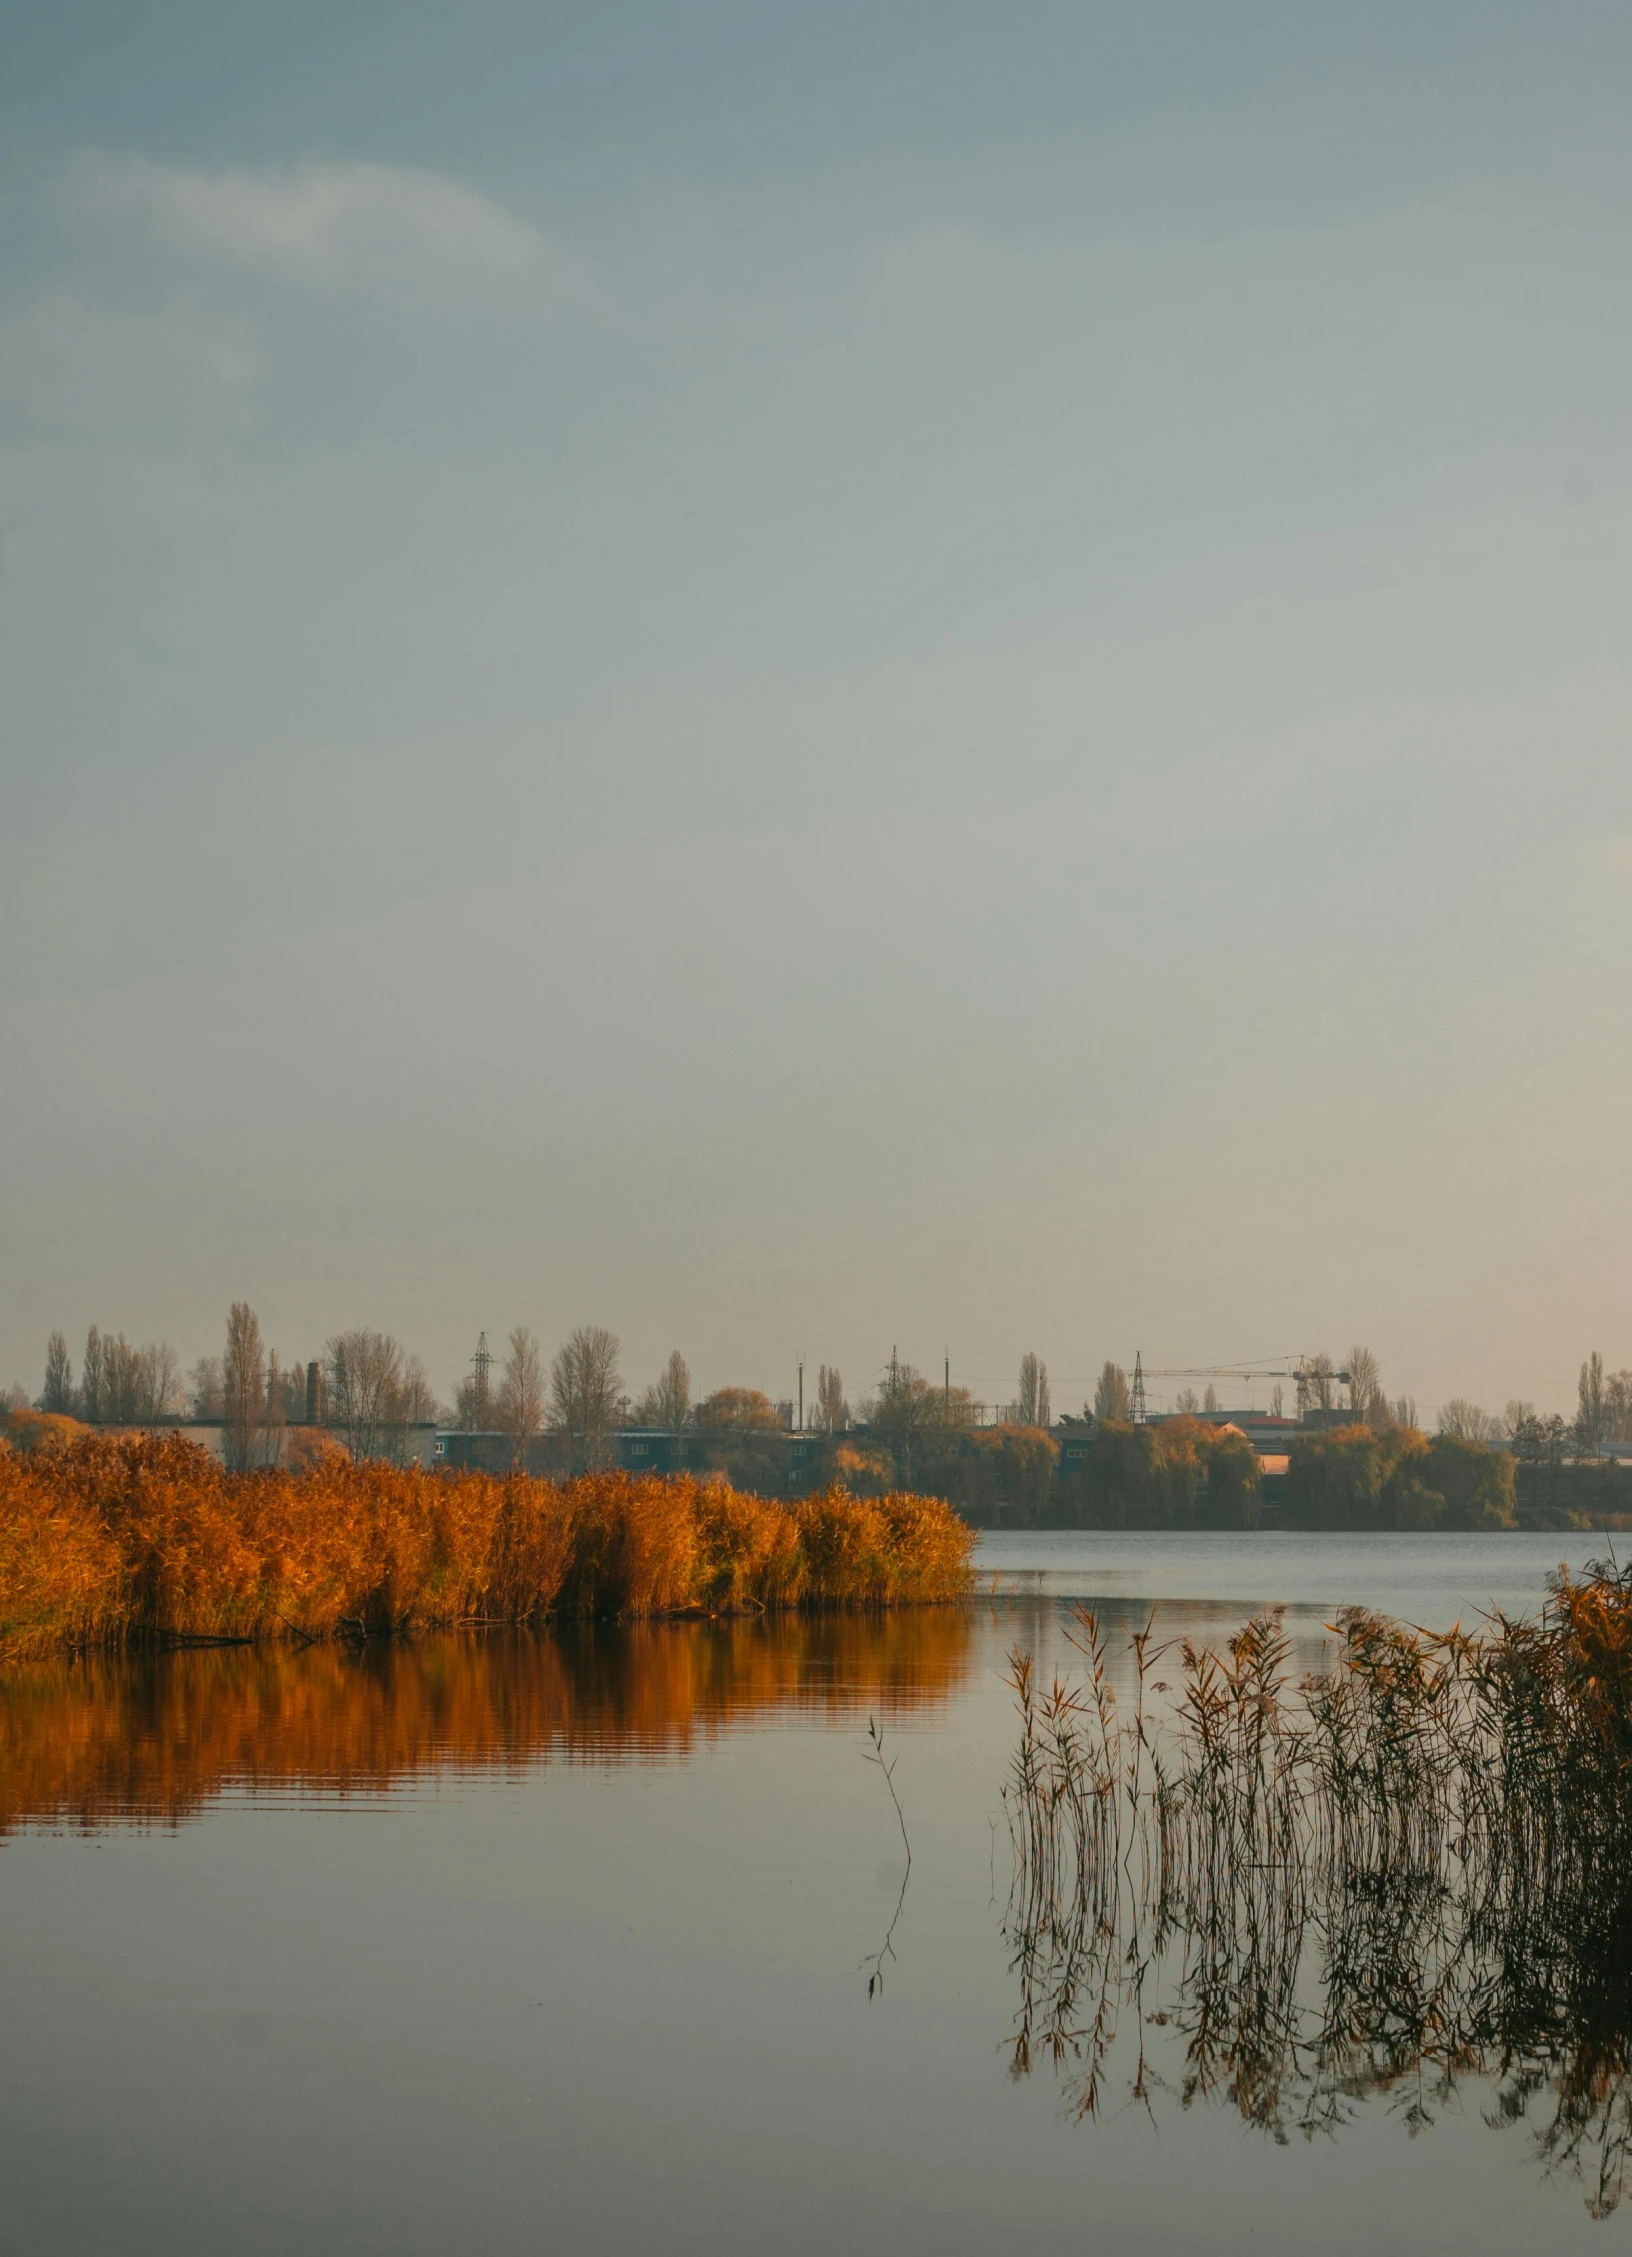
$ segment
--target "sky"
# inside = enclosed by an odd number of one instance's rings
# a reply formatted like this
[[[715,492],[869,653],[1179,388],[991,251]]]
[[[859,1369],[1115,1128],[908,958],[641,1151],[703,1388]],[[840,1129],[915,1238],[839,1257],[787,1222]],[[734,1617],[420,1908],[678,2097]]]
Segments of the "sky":
[[[1075,1411],[1104,1358],[1161,1368],[1373,1347],[1391,1393],[1570,1408],[1583,1356],[1632,1365],[1632,660],[1625,626],[1632,575],[1632,15],[1624,6],[1047,0],[736,0],[243,6],[232,0],[26,0],[8,18],[0,126],[0,1376],[37,1390],[51,1327],[216,1350],[229,1301],[246,1297],[287,1359],[351,1324],[392,1330],[450,1393],[481,1331],[613,1326],[636,1388],[680,1345],[698,1381],[794,1393],[796,1361],[837,1363],[854,1400],[898,1353],[1002,1401],[1028,1348]]]

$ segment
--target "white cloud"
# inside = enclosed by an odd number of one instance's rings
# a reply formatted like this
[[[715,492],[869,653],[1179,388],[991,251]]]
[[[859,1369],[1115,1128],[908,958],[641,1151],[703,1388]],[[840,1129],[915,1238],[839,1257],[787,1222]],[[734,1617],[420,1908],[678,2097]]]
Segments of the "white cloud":
[[[174,253],[209,256],[322,289],[409,296],[455,290],[572,296],[583,287],[579,266],[526,220],[466,185],[431,172],[362,162],[326,163],[313,160],[274,170],[192,171],[144,159],[89,156],[71,174],[75,202],[94,213],[137,221],[156,248]]]

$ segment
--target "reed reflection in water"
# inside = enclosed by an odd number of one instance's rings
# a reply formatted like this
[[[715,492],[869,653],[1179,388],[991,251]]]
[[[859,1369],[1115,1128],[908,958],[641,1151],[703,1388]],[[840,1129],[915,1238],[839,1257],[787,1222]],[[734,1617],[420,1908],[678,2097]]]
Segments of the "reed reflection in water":
[[[729,2257],[773,2245],[789,2257],[985,2257],[993,2247],[1076,2253],[1084,2244],[1367,2257],[1390,2247],[1498,2256],[1603,2244],[1574,2187],[1536,2172],[1526,2130],[1498,2141],[1478,2121],[1496,2088],[1479,2079],[1420,2141],[1356,2095],[1342,2137],[1304,2140],[1282,2079],[1285,2149],[1263,2149],[1280,2026],[1248,1996],[1249,1906],[1207,1974],[1208,2091],[1238,2083],[1251,2104],[1162,2110],[1162,2091],[1186,2097],[1187,2030],[1147,2021],[1150,2118],[1113,2097],[1120,2059],[1140,2051],[1128,2003],[1091,2137],[1062,2117],[1052,2079],[1004,2074],[1016,1979],[1002,1934],[1005,1845],[998,1789],[1015,1740],[1008,1650],[1058,1651],[1053,1604],[986,1598],[960,1611],[385,1639],[347,1648],[201,1651],[14,1669],[0,1681],[0,2115],[7,2129],[5,2243],[47,2257],[116,2248],[135,2257],[277,2257],[292,2246],[406,2257],[467,2247],[526,2257],[542,2246],[607,2257],[651,2246]],[[1174,1629],[1220,1647],[1246,1615],[1203,1599],[1175,1614]],[[1045,2059],[1053,1993],[1045,1959],[1035,1959],[1031,2058]],[[1298,1651],[1318,1662],[1321,1616],[1290,1609]],[[1294,1988],[1299,2013],[1317,2006],[1313,1937]],[[1060,2034],[1087,2021],[1092,1970]],[[1147,1977],[1146,2014],[1174,2006]],[[1355,1962],[1363,2013],[1374,1959]]]
[[[1017,2078],[1045,2059],[1062,2078],[1071,2115],[1099,2117],[1115,2083],[1153,2116],[1159,2101],[1223,2100],[1278,2141],[1339,2132],[1366,2098],[1382,2097],[1418,2132],[1476,2078],[1494,2093],[1487,2124],[1528,2126],[1543,2167],[1579,2178],[1595,2218],[1619,2206],[1632,2166],[1632,1577],[1604,1569],[1576,1584],[1563,1576],[1540,1623],[1496,1620],[1485,1636],[1433,1636],[1347,1609],[1333,1666],[1295,1682],[1287,1637],[1273,1614],[1253,1620],[1221,1649],[1162,1646],[1153,1619],[1131,1635],[1132,1697],[1118,1700],[1105,1633],[1090,1610],[1076,1617],[1080,1671],[1042,1682],[1024,1650],[1010,1656],[1021,1727],[1005,1794],[1016,1861],[1004,1927],[1020,1992],[1009,2057]]]
[[[351,1648],[185,1650],[163,1655],[31,1664],[0,1675],[0,1835],[31,1823],[96,1826],[186,1821],[228,1788],[289,1795],[381,1793],[434,1771],[509,1771],[557,1760],[614,1764],[668,1761],[712,1736],[788,1712],[859,1720],[942,1705],[970,1668],[974,1627],[968,1611],[949,1607],[901,1615],[791,1618],[769,1636],[753,1621],[593,1626],[375,1641]]]

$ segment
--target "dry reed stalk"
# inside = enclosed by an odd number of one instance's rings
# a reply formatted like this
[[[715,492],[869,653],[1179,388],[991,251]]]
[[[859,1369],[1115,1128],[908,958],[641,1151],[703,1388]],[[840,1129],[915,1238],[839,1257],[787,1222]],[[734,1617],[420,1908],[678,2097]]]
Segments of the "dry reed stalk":
[[[0,1456],[0,1660],[147,1639],[322,1639],[472,1622],[524,1622],[548,1615],[637,1617],[940,1603],[966,1595],[973,1536],[941,1501],[900,1495],[861,1501],[838,1489],[788,1506],[695,1480],[598,1473],[564,1484],[470,1473],[434,1474],[328,1458],[305,1470],[233,1476],[182,1437],[88,1437],[53,1455]]]
[[[1011,1657],[1020,1733],[1005,1788],[1016,1864],[1007,1922],[1021,1993],[1013,2060],[1022,2073],[1040,2048],[1068,2075],[1078,2111],[1098,2108],[1120,2013],[1143,2010],[1146,1983],[1158,1969],[1185,2044],[1184,2099],[1224,2091],[1244,2116],[1276,2134],[1334,2129],[1361,2095],[1388,2094],[1415,2126],[1472,2071],[1498,2079],[1498,2113],[1514,2119],[1547,2091],[1553,2112],[1534,2134],[1546,2165],[1583,2172],[1595,2213],[1614,2208],[1632,2170],[1632,1574],[1597,1566],[1578,1582],[1560,1574],[1538,1623],[1493,1618],[1484,1633],[1432,1635],[1353,1609],[1340,1616],[1337,1665],[1294,1687],[1285,1637],[1273,1617],[1252,1622],[1220,1652],[1187,1644],[1163,1728],[1150,1730],[1143,1700],[1149,1628],[1134,1641],[1138,1699],[1131,1719],[1119,1719],[1092,1617],[1076,1626],[1087,1681],[1038,1690],[1029,1656]],[[1133,2088],[1144,2096],[1142,2043]]]

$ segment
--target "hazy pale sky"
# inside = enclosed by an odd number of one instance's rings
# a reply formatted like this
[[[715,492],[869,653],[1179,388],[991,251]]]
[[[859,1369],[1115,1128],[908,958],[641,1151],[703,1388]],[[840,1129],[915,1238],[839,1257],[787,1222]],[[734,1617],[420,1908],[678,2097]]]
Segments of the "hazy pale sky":
[[[1632,11],[1620,4],[1065,5],[769,0],[557,6],[27,0],[8,15],[0,98],[0,1375],[35,1387],[52,1325],[216,1349],[228,1300],[247,1296],[286,1356],[351,1323],[393,1329],[449,1390],[482,1328],[615,1326],[634,1386],[678,1343],[699,1379],[790,1393],[799,1352],[864,1390],[892,1349],[998,1397],[1034,1347],[1072,1410],[1104,1356],[1168,1365],[1371,1343],[1392,1391],[1566,1404],[1587,1350],[1632,1364],[1632,648]]]

